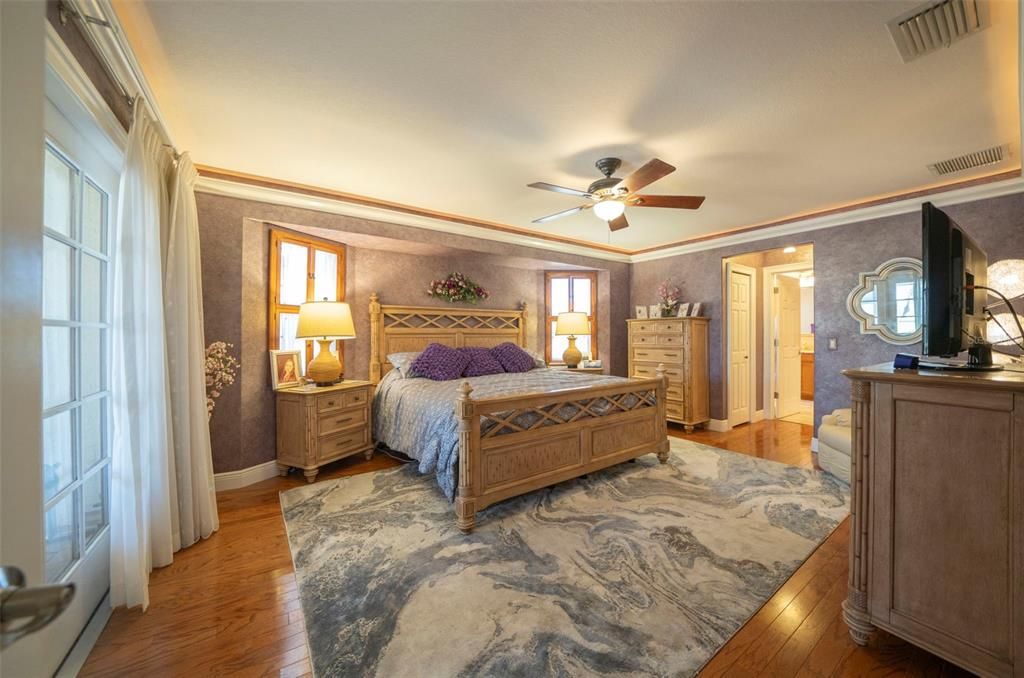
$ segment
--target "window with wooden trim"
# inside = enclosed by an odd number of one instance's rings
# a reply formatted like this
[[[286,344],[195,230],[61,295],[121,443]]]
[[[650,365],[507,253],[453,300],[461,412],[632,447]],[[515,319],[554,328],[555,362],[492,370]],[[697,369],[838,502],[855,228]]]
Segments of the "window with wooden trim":
[[[555,328],[558,314],[565,312],[583,312],[588,313],[592,335],[577,337],[576,346],[585,355],[597,360],[597,271],[549,271],[545,273],[546,285],[546,314],[547,329],[545,341],[545,359],[549,364],[562,364],[562,355],[568,347],[568,337],[555,335]]]
[[[319,351],[319,344],[310,340],[295,338],[300,304],[310,301],[317,300],[343,301],[345,292],[345,246],[339,243],[322,240],[283,229],[271,229],[270,234],[268,341],[271,349],[302,349],[303,365],[307,364]],[[344,367],[342,342],[336,341],[332,347]]]

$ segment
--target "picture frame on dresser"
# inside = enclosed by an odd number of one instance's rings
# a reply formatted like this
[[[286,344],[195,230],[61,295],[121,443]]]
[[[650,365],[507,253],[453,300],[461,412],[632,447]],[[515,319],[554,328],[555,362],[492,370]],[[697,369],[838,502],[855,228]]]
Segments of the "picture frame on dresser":
[[[702,306],[702,302],[696,302],[692,304],[690,311],[690,317],[701,317]]]
[[[676,317],[687,317],[691,304],[689,303],[680,303],[677,308]]]
[[[653,319],[661,317],[661,308],[660,304],[652,304],[648,306],[648,315],[649,319]]]
[[[647,307],[642,305],[635,305],[635,315],[637,319],[647,319],[648,317]]]
[[[300,350],[286,349],[273,349],[269,351],[272,388],[275,390],[303,385],[303,368]]]

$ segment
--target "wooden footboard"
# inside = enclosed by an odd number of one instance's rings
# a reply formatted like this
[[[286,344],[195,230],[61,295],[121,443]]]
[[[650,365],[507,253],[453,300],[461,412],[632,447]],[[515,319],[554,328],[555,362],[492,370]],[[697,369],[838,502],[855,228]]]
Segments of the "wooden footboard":
[[[663,365],[659,365],[654,379],[631,379],[622,383],[562,390],[555,393],[473,400],[471,384],[463,382],[456,405],[456,415],[459,421],[459,484],[455,507],[458,527],[467,533],[473,529],[477,512],[496,502],[570,479],[650,453],[656,453],[662,463],[667,461],[669,448],[665,412],[666,382]]]

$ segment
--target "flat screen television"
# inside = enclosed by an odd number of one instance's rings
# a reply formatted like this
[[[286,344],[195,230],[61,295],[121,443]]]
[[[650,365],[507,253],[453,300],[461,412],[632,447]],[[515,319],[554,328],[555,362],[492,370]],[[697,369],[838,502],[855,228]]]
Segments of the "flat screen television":
[[[982,289],[969,289],[971,285],[985,286],[987,282],[987,254],[944,212],[927,201],[922,207],[922,257],[924,282],[923,355],[948,358],[953,357],[963,351],[986,344],[986,319],[984,311],[988,293]],[[989,350],[987,360],[973,354],[968,367],[986,368],[992,364]]]

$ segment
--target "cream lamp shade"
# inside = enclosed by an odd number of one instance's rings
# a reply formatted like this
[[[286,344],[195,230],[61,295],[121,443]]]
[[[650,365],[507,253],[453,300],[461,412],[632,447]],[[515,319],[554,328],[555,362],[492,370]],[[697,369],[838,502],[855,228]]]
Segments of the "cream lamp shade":
[[[316,357],[307,365],[307,375],[319,386],[331,385],[341,379],[342,371],[340,362],[330,349],[331,341],[341,339],[351,339],[356,337],[350,306],[344,302],[334,302],[325,300],[304,303],[300,306],[296,337],[300,339],[316,339],[320,345],[320,349]]]
[[[569,336],[590,335],[590,325],[587,314],[580,312],[565,312],[558,315],[556,323],[556,335],[563,336]]]
[[[323,338],[331,340],[355,338],[355,329],[349,304],[343,302],[321,301],[306,302],[300,306],[296,337],[301,338],[318,339]]]
[[[567,312],[558,314],[556,322],[555,334],[559,336],[569,336],[569,346],[563,354],[563,360],[568,368],[575,369],[583,358],[575,343],[577,335],[589,335],[591,331],[588,317],[586,313],[578,312]]]

